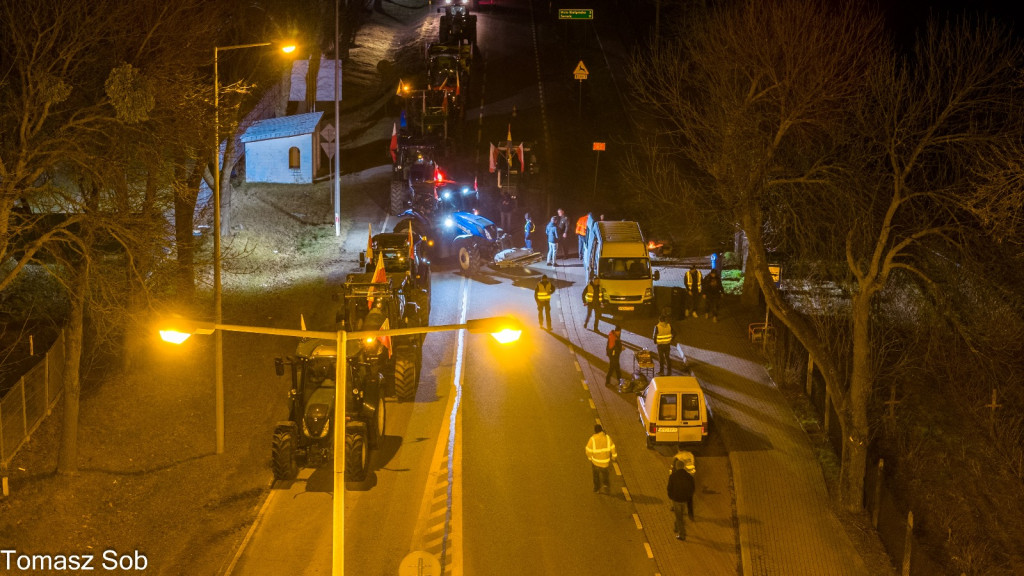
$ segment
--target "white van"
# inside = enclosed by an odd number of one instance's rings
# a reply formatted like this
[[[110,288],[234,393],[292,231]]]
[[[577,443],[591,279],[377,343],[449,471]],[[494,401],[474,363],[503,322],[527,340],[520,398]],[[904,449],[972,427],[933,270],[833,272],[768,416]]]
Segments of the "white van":
[[[657,443],[703,443],[708,434],[711,414],[706,402],[706,398],[698,380],[692,376],[659,376],[654,378],[637,398],[639,414],[647,439],[647,447],[652,447]]]
[[[599,221],[597,225],[596,244],[591,253],[591,270],[600,280],[602,291],[602,303],[607,311],[616,312],[638,312],[643,311],[653,315],[654,309],[653,281],[659,280],[660,275],[658,271],[652,271],[648,251],[638,223],[627,221]]]

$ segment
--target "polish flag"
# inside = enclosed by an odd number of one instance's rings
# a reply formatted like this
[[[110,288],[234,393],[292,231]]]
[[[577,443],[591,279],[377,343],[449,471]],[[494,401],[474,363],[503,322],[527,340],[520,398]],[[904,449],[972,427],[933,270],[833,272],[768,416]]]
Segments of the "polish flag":
[[[521,168],[521,172],[525,172],[525,152],[524,143],[520,143],[518,147],[518,152]]]
[[[493,143],[490,144],[489,161],[489,172],[493,174],[496,170],[497,151]]]
[[[393,162],[393,163],[397,162],[397,156],[396,154],[398,147],[397,125],[393,123],[393,132],[391,137],[389,149]]]
[[[373,261],[372,236],[372,224],[368,224],[368,238],[366,250],[365,255],[366,261]]]

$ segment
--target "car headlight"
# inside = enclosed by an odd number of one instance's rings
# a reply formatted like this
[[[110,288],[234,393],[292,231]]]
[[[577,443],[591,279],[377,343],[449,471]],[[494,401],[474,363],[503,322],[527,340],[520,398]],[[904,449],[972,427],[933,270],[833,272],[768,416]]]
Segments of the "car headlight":
[[[644,298],[645,300],[650,299],[653,297],[653,293],[651,288],[646,288],[644,294]]]

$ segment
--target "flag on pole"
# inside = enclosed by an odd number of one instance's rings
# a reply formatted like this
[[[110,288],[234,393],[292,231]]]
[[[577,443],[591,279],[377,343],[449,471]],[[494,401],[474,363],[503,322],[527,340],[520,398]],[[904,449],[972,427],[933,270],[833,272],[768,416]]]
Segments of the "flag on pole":
[[[387,279],[386,271],[383,260],[383,253],[379,253],[376,266],[371,282],[375,284],[380,283],[384,283]],[[370,286],[367,293],[368,309],[373,308],[374,299],[373,295],[374,287]]]
[[[368,224],[368,238],[366,250],[365,255],[366,261],[373,261],[372,236],[372,224]]]
[[[508,126],[507,140],[510,144],[511,140],[511,130],[510,123]]]
[[[460,85],[459,76],[461,76],[457,74],[456,77],[456,87],[455,92],[456,96],[460,96]]]
[[[521,142],[517,149],[519,157],[521,169],[521,172],[525,172],[525,150],[524,143]]]
[[[403,84],[401,79],[400,79],[397,86],[395,95],[397,96],[401,96],[402,92],[402,86]]]
[[[383,335],[378,337],[378,339],[387,350],[390,358],[392,354],[392,346],[391,337],[387,335]],[[381,331],[386,331],[390,330],[390,326],[389,319],[386,317],[384,321],[380,328]]]
[[[490,143],[489,162],[489,172],[493,174],[496,170],[497,151],[493,143]]]
[[[394,163],[397,162],[397,156],[396,154],[398,147],[397,125],[393,122],[393,131],[391,137],[389,148],[390,154]]]
[[[307,330],[303,314],[300,313],[300,329],[303,331]]]

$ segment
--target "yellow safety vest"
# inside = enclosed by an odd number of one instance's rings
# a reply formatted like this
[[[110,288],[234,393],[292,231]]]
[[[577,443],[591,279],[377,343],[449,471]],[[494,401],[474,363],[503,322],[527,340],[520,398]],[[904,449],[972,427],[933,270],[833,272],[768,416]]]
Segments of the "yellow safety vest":
[[[551,299],[554,289],[553,285],[549,282],[544,283],[539,283],[535,291],[536,297],[539,300],[545,301]]]
[[[672,338],[671,325],[660,323],[656,327],[656,338],[655,340],[658,345],[671,343]]]
[[[588,443],[586,449],[588,457],[593,464],[598,467],[605,468],[609,466],[612,459],[617,457],[616,447],[608,434],[600,433],[592,435]],[[597,447],[597,441],[598,436],[604,436],[605,441],[605,445],[602,449]]]
[[[595,295],[600,300],[599,293],[600,288],[596,288],[593,284],[588,284],[584,294],[584,299],[587,304],[592,303],[595,299]]]

